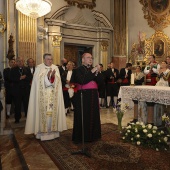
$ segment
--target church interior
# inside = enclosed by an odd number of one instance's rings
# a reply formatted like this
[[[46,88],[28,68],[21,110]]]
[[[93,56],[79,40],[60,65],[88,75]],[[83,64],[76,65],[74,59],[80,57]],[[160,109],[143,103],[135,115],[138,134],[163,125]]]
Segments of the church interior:
[[[53,64],[57,65],[61,65],[61,61],[64,57],[69,61],[73,61],[77,67],[81,65],[81,58],[84,51],[93,55],[93,66],[102,63],[105,71],[109,62],[114,62],[117,69],[125,68],[126,63],[132,63],[132,73],[138,65],[143,69],[149,62],[149,56],[154,54],[156,61],[160,63],[166,60],[167,56],[170,56],[170,0],[72,0],[0,0],[0,72],[3,73],[3,70],[8,67],[8,61],[13,58],[22,57],[27,65],[27,60],[31,58],[35,61],[35,65],[43,64],[43,53],[51,53],[53,57]],[[0,126],[0,169],[6,170],[15,169],[46,170],[61,169],[65,170],[80,169],[113,169],[117,170],[122,169],[126,170],[131,169],[139,170],[144,169],[166,170],[170,169],[170,151],[157,151],[139,146],[135,146],[127,145],[123,143],[119,146],[121,132],[115,128],[118,124],[117,117],[112,107],[106,108],[100,108],[100,116],[102,128],[102,139],[96,146],[88,143],[87,146],[95,153],[89,158],[83,155],[72,155],[70,151],[82,148],[82,144],[76,145],[71,142],[71,132],[73,125],[74,111],[69,112],[66,117],[68,132],[64,132],[62,141],[54,143],[42,142],[35,139],[34,135],[24,136],[24,130],[26,119],[23,113],[19,124],[15,124],[14,114],[11,113],[10,118],[6,119],[5,98],[5,92],[2,79],[1,100],[4,109],[1,111]],[[128,126],[128,123],[134,119],[136,103],[131,101],[130,109],[124,114],[122,121],[122,127]],[[46,5],[39,11],[34,9],[32,13],[23,8],[32,8],[37,3],[43,3]],[[163,95],[167,98],[160,104],[170,104],[168,93],[170,94],[168,87],[165,87],[166,93],[159,93],[159,95]],[[114,135],[107,136],[113,129]],[[111,141],[112,136],[116,145]],[[53,152],[57,147],[61,149]],[[164,87],[160,87],[159,90],[164,90]],[[67,146],[66,140],[70,140]],[[112,148],[107,147],[110,144]],[[129,97],[126,96],[125,101]],[[102,151],[100,153],[100,146]],[[25,3],[30,5],[29,7]]]

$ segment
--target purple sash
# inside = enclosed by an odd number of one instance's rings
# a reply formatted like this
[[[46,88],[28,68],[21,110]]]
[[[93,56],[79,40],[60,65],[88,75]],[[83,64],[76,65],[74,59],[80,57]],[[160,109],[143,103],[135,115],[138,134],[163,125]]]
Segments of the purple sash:
[[[97,89],[98,87],[96,82],[94,81],[90,81],[89,83],[82,85],[81,84],[77,84],[77,89],[79,90],[92,89]]]

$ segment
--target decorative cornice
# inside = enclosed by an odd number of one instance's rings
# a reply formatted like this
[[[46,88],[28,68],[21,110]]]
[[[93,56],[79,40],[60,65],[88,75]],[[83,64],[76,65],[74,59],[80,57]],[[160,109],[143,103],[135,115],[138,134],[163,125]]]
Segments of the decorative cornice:
[[[167,27],[170,23],[170,1],[168,0],[161,1],[145,0],[139,0],[139,1],[143,6],[142,11],[143,9],[144,14],[144,18],[148,20],[148,22],[149,26],[157,31],[158,30],[162,30]]]
[[[71,5],[75,5],[73,6],[77,5],[77,7],[79,7],[81,9],[87,7],[85,8],[93,9],[96,5],[95,1],[97,0],[64,0],[67,1],[68,4]]]

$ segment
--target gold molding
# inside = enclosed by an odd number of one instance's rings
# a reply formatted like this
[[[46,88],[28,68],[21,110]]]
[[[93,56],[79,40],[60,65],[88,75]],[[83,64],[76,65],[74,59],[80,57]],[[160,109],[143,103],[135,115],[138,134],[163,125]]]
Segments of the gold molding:
[[[156,60],[159,62],[166,60],[166,57],[170,55],[170,40],[168,36],[162,31],[157,31],[149,38],[145,39],[146,34],[144,32],[139,34],[143,36],[144,37],[139,39],[142,40],[138,43],[133,43],[131,51],[130,62],[132,62],[132,64],[148,62],[148,56],[152,55],[153,53],[156,57]]]
[[[0,33],[4,33],[6,29],[6,24],[4,18],[2,14],[0,14]]]
[[[107,51],[108,49],[108,45],[109,47],[108,42],[109,41],[103,41],[105,40],[101,41],[101,51]]]
[[[60,35],[54,35],[52,38],[52,46],[55,46],[60,47],[60,43],[62,39],[62,36]]]
[[[81,9],[87,7],[85,8],[93,9],[96,5],[95,1],[97,0],[64,0],[67,1],[68,4],[70,5],[74,5],[74,7],[77,3],[77,7],[79,7]]]
[[[170,1],[168,0],[160,1],[160,2],[152,0],[139,0],[139,1],[143,6],[142,11],[143,9],[144,14],[144,18],[148,20],[148,24],[149,26],[157,31],[158,30],[162,30],[167,27],[170,23]]]
[[[170,55],[170,40],[168,36],[163,33],[165,32],[160,31],[156,31],[151,37],[145,40],[145,52],[146,56],[144,57],[148,58],[146,57],[152,54],[155,54],[156,58],[158,61],[162,61],[165,60],[166,56]],[[160,49],[160,53],[159,51]]]

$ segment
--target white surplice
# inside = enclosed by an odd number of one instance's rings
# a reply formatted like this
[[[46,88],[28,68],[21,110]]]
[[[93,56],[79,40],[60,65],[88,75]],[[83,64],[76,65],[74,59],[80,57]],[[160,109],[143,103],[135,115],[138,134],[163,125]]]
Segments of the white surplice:
[[[59,137],[59,132],[64,131],[62,130],[67,130],[64,104],[62,90],[61,80],[59,72],[58,67],[54,65],[49,66],[51,67],[46,66],[43,62],[43,64],[38,65],[35,71],[32,83],[30,95],[29,102],[27,117],[25,129],[25,134],[35,134],[37,139],[46,140],[50,140]],[[56,70],[54,83],[52,83],[48,80],[47,75],[50,69],[54,70],[55,69]]]

